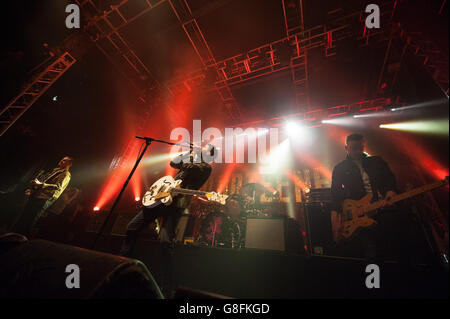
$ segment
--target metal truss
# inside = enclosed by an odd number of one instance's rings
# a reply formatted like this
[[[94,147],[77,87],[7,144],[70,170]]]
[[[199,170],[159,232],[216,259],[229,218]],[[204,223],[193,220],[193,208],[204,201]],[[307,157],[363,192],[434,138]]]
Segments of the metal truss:
[[[303,0],[282,0],[282,3],[284,18],[286,34],[288,36],[301,32],[304,28],[303,11]]]
[[[449,59],[448,54],[446,54],[432,41],[421,32],[408,32],[402,28],[401,33],[401,39],[404,40],[406,49],[418,59],[423,65],[429,74],[441,90],[444,95],[449,99]]]
[[[331,119],[339,117],[367,114],[388,111],[393,107],[400,107],[399,111],[401,111],[401,106],[405,106],[405,103],[401,101],[399,97],[390,97],[386,98],[376,98],[353,103],[340,105],[327,108],[323,108],[281,116],[268,119],[264,119],[232,125],[230,127],[240,127],[244,128],[249,127],[276,127],[284,125],[287,119],[293,120],[302,123],[307,127],[317,127],[322,125],[322,120]]]
[[[101,10],[100,1],[90,0],[75,0],[85,15],[87,15],[88,24],[86,31],[90,34],[93,41],[97,42],[103,38],[110,37],[124,27],[135,20],[164,3],[169,2],[169,0],[145,0],[139,1],[141,5],[139,9],[131,9],[130,6],[131,1],[127,0],[118,0],[116,5],[111,5],[108,10]]]
[[[307,50],[302,50],[298,47],[298,56],[291,57],[290,63],[291,75],[294,86],[295,99],[298,112],[299,111],[309,108],[308,70],[307,59]],[[288,37],[297,33],[301,33],[304,29],[303,16],[303,0],[282,0],[282,4],[285,24],[286,36]]]
[[[196,70],[186,76],[176,78],[164,84],[172,90],[183,89],[190,92],[196,89],[211,91],[225,82],[229,87],[277,72],[284,71],[291,71],[293,82],[295,86],[295,90],[297,104],[300,109],[308,109],[309,102],[307,84],[308,80],[307,51],[316,48],[322,47],[325,52],[325,56],[330,57],[335,55],[337,42],[350,37],[356,37],[363,46],[373,42],[377,43],[386,42],[391,38],[386,34],[386,30],[391,30],[392,18],[396,5],[393,1],[386,1],[381,6],[381,21],[385,27],[381,30],[372,31],[365,28],[364,15],[361,11],[345,15],[340,9],[329,12],[330,22],[325,25],[318,26],[293,34],[288,33],[303,27],[289,27],[286,17],[287,36],[281,39],[237,55],[205,66],[201,69]],[[210,82],[211,76],[210,69],[221,71],[219,76],[214,79],[213,88]],[[286,3],[292,3],[288,1],[283,1],[284,7],[289,7]],[[301,16],[297,20],[302,21]]]
[[[195,18],[193,17],[192,12],[186,0],[169,0],[170,4],[179,21],[181,24],[195,51],[199,57],[204,67],[208,65],[215,65],[214,70],[220,80],[216,84],[216,90],[220,97],[228,112],[230,119],[237,120],[241,118],[241,113],[237,103],[227,83],[222,76],[221,72],[217,65],[216,61],[208,44]]]
[[[290,70],[294,86],[298,109],[307,109],[309,105],[307,51],[318,46],[324,47],[326,56],[334,56],[336,47],[336,42],[345,38],[356,36],[367,45],[370,39],[374,39],[381,36],[384,40],[388,39],[384,31],[365,30],[365,12],[357,12],[346,14],[340,8],[329,13],[330,22],[325,25],[304,30],[303,19],[303,0],[282,0],[284,19],[286,30],[285,38],[219,62],[215,61],[214,57],[195,18],[200,13],[192,12],[186,0],[167,0],[155,1],[143,0],[139,9],[130,10],[129,0],[118,1],[118,5],[112,5],[109,10],[102,11],[94,0],[77,1],[84,11],[91,12],[86,30],[104,53],[113,61],[125,62],[126,67],[135,73],[139,79],[145,79],[152,78],[148,70],[120,35],[118,31],[144,14],[166,2],[170,4],[173,10],[203,65],[202,69],[193,72],[187,76],[180,77],[163,85],[173,92],[178,89],[191,91],[197,87],[201,86],[218,92],[232,119],[240,118],[240,111],[229,87],[233,85],[282,70]],[[396,4],[392,0],[381,3],[382,19],[383,26],[390,23]],[[231,0],[220,0],[209,3],[203,11],[207,11],[221,6]],[[212,77],[214,83],[208,83]]]
[[[77,60],[72,55],[67,52],[65,52],[54,61],[48,61],[49,65],[42,71],[35,75],[29,83],[25,85],[19,94],[12,100],[8,104],[0,113],[0,137],[37,101],[37,99],[46,92],[49,87],[53,85]]]
[[[122,28],[154,8],[168,0],[159,1],[152,5],[150,1],[144,1],[146,7],[138,12],[134,15],[128,16],[121,12],[120,10],[127,6],[128,0],[121,1],[118,5],[110,6],[110,10],[102,12],[99,4],[92,0],[76,1],[85,15],[86,13],[88,22],[85,30],[97,47],[125,77],[131,80],[131,83],[139,90],[141,99],[145,99],[145,92],[148,88],[152,89],[161,86],[142,61],[131,48],[127,42],[118,31]]]

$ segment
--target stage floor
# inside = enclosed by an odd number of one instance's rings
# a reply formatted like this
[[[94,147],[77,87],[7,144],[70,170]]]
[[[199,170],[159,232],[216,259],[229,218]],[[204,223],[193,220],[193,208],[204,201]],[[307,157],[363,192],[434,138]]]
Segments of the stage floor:
[[[380,275],[380,289],[366,288],[366,279],[370,274],[366,272],[367,262],[363,260],[329,256],[311,256],[277,251],[254,249],[244,249],[236,250],[220,248],[189,246],[180,244],[175,246],[173,253],[173,287],[186,287],[235,298],[303,299],[330,298],[448,298],[448,272],[442,265],[404,265],[394,262],[386,262],[379,265]],[[144,262],[158,283],[160,283],[163,270],[161,248],[159,242],[143,239],[137,242],[133,257]],[[123,236],[106,236],[99,239],[97,250],[114,254],[118,252]],[[91,233],[83,237],[83,242],[74,243],[89,249],[95,234]]]

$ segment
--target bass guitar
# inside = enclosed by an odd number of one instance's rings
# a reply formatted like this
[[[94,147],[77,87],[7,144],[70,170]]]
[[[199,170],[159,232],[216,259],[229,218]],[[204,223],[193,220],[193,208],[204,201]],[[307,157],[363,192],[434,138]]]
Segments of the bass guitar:
[[[342,207],[342,221],[340,234],[342,239],[346,240],[352,238],[359,230],[376,225],[377,223],[373,218],[384,203],[381,201],[372,202],[372,194],[369,193],[360,200],[349,200],[351,199],[344,200]],[[392,198],[391,202],[395,203],[412,197],[445,185],[450,181],[448,176],[443,180],[439,181],[419,187],[397,195]]]

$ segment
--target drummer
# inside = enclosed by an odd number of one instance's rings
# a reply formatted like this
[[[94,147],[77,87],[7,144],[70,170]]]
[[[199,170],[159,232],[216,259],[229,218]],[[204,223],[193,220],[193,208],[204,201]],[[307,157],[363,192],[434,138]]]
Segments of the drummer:
[[[245,198],[241,195],[236,193],[229,196],[225,205],[224,213],[228,216],[231,225],[231,234],[232,238],[231,243],[232,248],[243,248],[245,241],[245,216],[246,216],[244,208]]]
[[[231,195],[227,198],[227,200],[224,209],[224,213],[234,221],[238,221],[239,219],[243,217],[244,199],[242,195],[236,193]]]

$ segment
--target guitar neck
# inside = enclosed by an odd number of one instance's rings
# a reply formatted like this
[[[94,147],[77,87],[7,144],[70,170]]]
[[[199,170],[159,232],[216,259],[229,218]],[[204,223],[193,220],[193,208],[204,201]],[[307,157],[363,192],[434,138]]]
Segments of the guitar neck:
[[[419,187],[415,188],[411,190],[400,194],[394,197],[393,196],[392,202],[394,203],[416,196],[420,194],[431,190],[439,187],[447,183],[443,181],[439,181]],[[368,205],[366,209],[364,209],[365,213],[366,213],[379,209],[382,205],[381,201],[377,201]]]
[[[188,195],[197,195],[204,196],[208,193],[207,192],[194,190],[179,188],[175,188],[170,191],[173,193]]]

